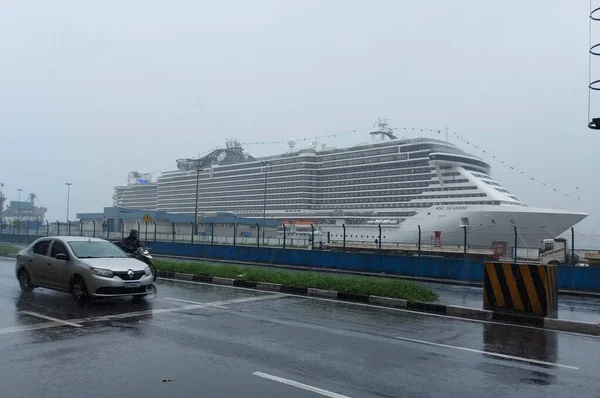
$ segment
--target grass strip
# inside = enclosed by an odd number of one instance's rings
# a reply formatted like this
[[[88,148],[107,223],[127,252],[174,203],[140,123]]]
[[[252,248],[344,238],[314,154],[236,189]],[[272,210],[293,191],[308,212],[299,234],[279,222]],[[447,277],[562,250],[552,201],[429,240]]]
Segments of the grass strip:
[[[7,254],[17,254],[19,251],[19,249],[9,245],[0,244],[0,253]]]
[[[158,269],[163,271],[185,273],[213,277],[231,278],[256,282],[266,282],[304,288],[312,288],[349,293],[372,295],[415,301],[431,302],[437,300],[438,296],[432,291],[413,282],[394,278],[381,278],[338,275],[325,275],[317,273],[304,271],[292,272],[232,265],[214,264],[202,262],[186,262],[162,260],[156,260],[155,263]]]

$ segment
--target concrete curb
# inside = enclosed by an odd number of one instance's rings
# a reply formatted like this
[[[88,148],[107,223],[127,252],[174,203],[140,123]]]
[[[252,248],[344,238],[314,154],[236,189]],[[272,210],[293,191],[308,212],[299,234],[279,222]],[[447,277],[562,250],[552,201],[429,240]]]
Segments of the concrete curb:
[[[503,313],[474,308],[403,300],[393,298],[308,288],[304,288],[263,282],[254,282],[236,279],[203,276],[170,272],[158,270],[158,277],[162,278],[189,281],[193,281],[224,285],[244,287],[264,291],[275,292],[344,301],[356,302],[391,308],[401,308],[416,312],[430,313],[474,320],[530,326],[549,330],[582,334],[596,336],[600,336],[600,324],[576,321],[537,317],[510,313]]]

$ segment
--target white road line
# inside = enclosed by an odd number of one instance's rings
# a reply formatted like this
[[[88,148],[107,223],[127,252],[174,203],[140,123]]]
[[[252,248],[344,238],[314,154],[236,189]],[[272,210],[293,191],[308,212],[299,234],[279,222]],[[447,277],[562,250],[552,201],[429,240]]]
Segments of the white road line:
[[[62,320],[35,313],[28,311],[20,311],[24,314],[35,316],[54,321],[47,323],[0,328],[0,335],[4,334],[57,327],[67,325],[75,327],[82,327],[81,323],[92,322],[98,322],[139,317],[143,316],[182,311],[211,307],[222,307],[228,304],[232,304],[262,300],[277,298],[283,295],[272,293],[266,295],[203,303],[193,304],[172,308],[158,309],[154,309],[94,317],[82,318],[78,319]]]
[[[10,327],[2,328],[0,330],[0,335],[4,334],[20,332],[35,330],[50,328],[59,327],[64,325],[52,322],[50,323],[44,323],[28,325]]]
[[[107,315],[103,316],[71,320],[71,322],[98,322],[116,319],[123,319],[165,313],[190,310],[217,306],[254,301],[277,298],[279,295],[273,294],[259,296],[249,297],[227,300],[213,302],[192,304],[178,307],[161,309],[152,309],[148,310],[124,313]]]
[[[82,327],[83,325],[71,321],[65,320],[63,320],[45,315],[30,311],[20,311],[21,314],[29,315],[32,316],[47,320],[64,325],[68,326],[77,327]]]
[[[288,385],[319,394],[327,397],[334,398],[350,398],[350,397],[312,386],[287,379],[265,373],[256,371],[258,372],[253,372],[253,375]]]
[[[502,322],[481,320],[477,319],[466,318],[439,314],[423,312],[399,308],[385,307],[371,304],[323,298],[311,296],[304,296],[282,293],[275,293],[281,296],[288,297],[294,297],[300,299],[305,299],[331,302],[340,304],[341,303],[349,305],[365,307],[397,312],[409,313],[417,315],[451,319],[465,322],[500,325],[511,327],[528,329],[544,331],[570,335],[592,339],[600,339],[600,336],[596,336],[580,333],[546,329],[533,326],[515,324]],[[203,282],[189,281],[167,278],[159,278],[168,281],[195,284],[210,286],[215,286],[215,284]],[[256,292],[260,290],[235,286],[221,285],[218,287],[225,288],[251,291]]]
[[[206,305],[205,304],[198,302],[173,298],[168,297],[164,297],[164,299],[179,302],[190,304],[202,305]],[[211,307],[215,307],[224,309],[228,309],[229,308],[221,305],[211,305]]]
[[[548,366],[568,369],[575,370],[579,370],[579,368],[574,366],[542,361],[538,360],[519,357],[503,354],[473,349],[464,347],[454,346],[443,344],[419,340],[402,337],[396,337],[396,339],[414,343],[433,346],[458,350],[482,354],[495,357],[514,360],[527,363],[531,363]]]

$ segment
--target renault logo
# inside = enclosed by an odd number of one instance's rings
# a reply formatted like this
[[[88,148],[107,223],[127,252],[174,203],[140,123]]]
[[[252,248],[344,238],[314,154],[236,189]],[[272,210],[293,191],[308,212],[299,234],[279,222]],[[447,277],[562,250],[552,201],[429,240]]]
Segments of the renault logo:
[[[134,275],[134,273],[130,268],[127,273],[130,279],[133,279]]]

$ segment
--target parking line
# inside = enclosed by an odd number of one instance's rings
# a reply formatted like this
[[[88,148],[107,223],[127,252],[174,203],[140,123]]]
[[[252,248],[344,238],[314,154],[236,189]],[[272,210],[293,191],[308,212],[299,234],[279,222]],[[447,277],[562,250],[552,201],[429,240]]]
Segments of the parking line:
[[[295,387],[331,398],[350,398],[350,397],[312,386],[276,376],[261,372],[253,372],[253,375],[274,381]]]
[[[198,302],[173,298],[168,297],[164,297],[164,299],[183,303],[199,305],[205,305],[205,304]],[[211,307],[215,307],[224,309],[228,309],[229,308],[224,306],[218,305],[211,305]]]
[[[574,366],[542,361],[533,359],[526,358],[491,352],[479,350],[463,347],[458,346],[454,346],[443,344],[419,340],[402,337],[396,337],[396,339],[404,341],[433,346],[471,352],[504,359],[509,359],[527,363],[533,363],[535,364],[562,368],[574,370],[579,370],[579,368]]]
[[[0,329],[0,335],[5,334],[19,332],[35,330],[50,328],[58,327],[64,325],[52,322],[51,322],[49,323],[44,323],[28,325],[16,326],[12,327],[8,327]]]
[[[22,311],[19,313],[34,316],[53,321],[46,323],[0,328],[0,335],[4,334],[49,328],[58,327],[67,325],[75,327],[83,327],[81,323],[90,322],[97,322],[138,317],[149,315],[155,315],[165,313],[198,309],[209,307],[215,307],[226,308],[225,305],[270,299],[285,297],[284,294],[270,293],[265,295],[218,301],[214,302],[191,304],[173,308],[165,308],[153,309],[101,316],[67,320],[63,320],[54,318],[37,313],[28,311]]]
[[[68,326],[76,327],[80,327],[84,326],[78,323],[77,323],[48,316],[34,312],[30,311],[20,311],[21,314],[29,315],[47,320],[60,324]]]
[[[154,309],[116,314],[102,316],[71,320],[71,322],[99,322],[114,319],[123,319],[148,315],[157,315],[157,314],[174,312],[205,308],[208,307],[221,306],[229,304],[241,303],[282,297],[282,295],[274,294],[269,294],[260,296],[248,297],[213,302],[192,304],[174,308]]]

